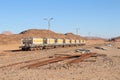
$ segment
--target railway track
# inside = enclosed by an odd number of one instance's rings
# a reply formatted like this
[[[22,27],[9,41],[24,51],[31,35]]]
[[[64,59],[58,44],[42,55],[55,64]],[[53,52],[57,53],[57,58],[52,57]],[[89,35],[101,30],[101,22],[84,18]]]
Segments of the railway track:
[[[96,54],[97,53],[92,53],[88,54],[84,54],[80,56],[80,57],[73,60],[67,63],[70,64],[77,63],[82,61]]]
[[[95,55],[97,53],[85,53],[83,54],[76,54],[70,55],[66,54],[68,55],[62,54],[60,54],[51,56],[38,59],[31,60],[20,62],[15,63],[6,65],[5,66],[1,66],[0,68],[4,68],[17,66],[18,65],[20,69],[27,68],[28,69],[35,68],[46,65],[58,62],[66,60],[68,60],[68,63],[65,64],[74,64],[82,61],[86,59]]]

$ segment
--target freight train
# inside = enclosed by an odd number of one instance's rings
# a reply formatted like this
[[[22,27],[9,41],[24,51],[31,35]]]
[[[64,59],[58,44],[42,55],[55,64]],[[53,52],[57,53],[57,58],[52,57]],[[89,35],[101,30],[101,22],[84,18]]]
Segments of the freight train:
[[[81,40],[77,39],[67,39],[53,38],[25,38],[21,40],[21,45],[22,46],[18,47],[25,51],[29,50],[42,49],[50,48],[63,47],[70,46],[68,47],[72,46],[76,46],[85,45],[86,44],[86,40],[82,39]]]

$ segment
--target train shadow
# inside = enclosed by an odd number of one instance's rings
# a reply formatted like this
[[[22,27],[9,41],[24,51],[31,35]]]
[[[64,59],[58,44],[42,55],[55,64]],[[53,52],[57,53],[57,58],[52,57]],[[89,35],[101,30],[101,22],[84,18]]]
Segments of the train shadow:
[[[18,50],[4,50],[4,52],[21,52],[23,50],[20,49],[16,49]]]

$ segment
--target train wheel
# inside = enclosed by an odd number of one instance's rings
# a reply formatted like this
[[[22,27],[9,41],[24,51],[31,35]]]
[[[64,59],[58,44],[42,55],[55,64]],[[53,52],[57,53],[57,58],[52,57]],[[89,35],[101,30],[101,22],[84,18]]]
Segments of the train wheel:
[[[22,48],[22,51],[25,51],[25,48]]]
[[[56,46],[53,47],[56,48]]]

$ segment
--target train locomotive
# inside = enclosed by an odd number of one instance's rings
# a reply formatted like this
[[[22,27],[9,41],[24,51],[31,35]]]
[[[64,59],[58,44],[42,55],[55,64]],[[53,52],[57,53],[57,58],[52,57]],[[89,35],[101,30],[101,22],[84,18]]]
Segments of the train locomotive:
[[[25,39],[21,39],[21,45],[18,47],[25,51],[29,50],[42,49],[50,48],[63,47],[70,46],[68,47],[72,46],[76,46],[85,45],[86,44],[86,40],[80,39],[81,40],[77,39],[69,39],[55,38],[23,38]]]

